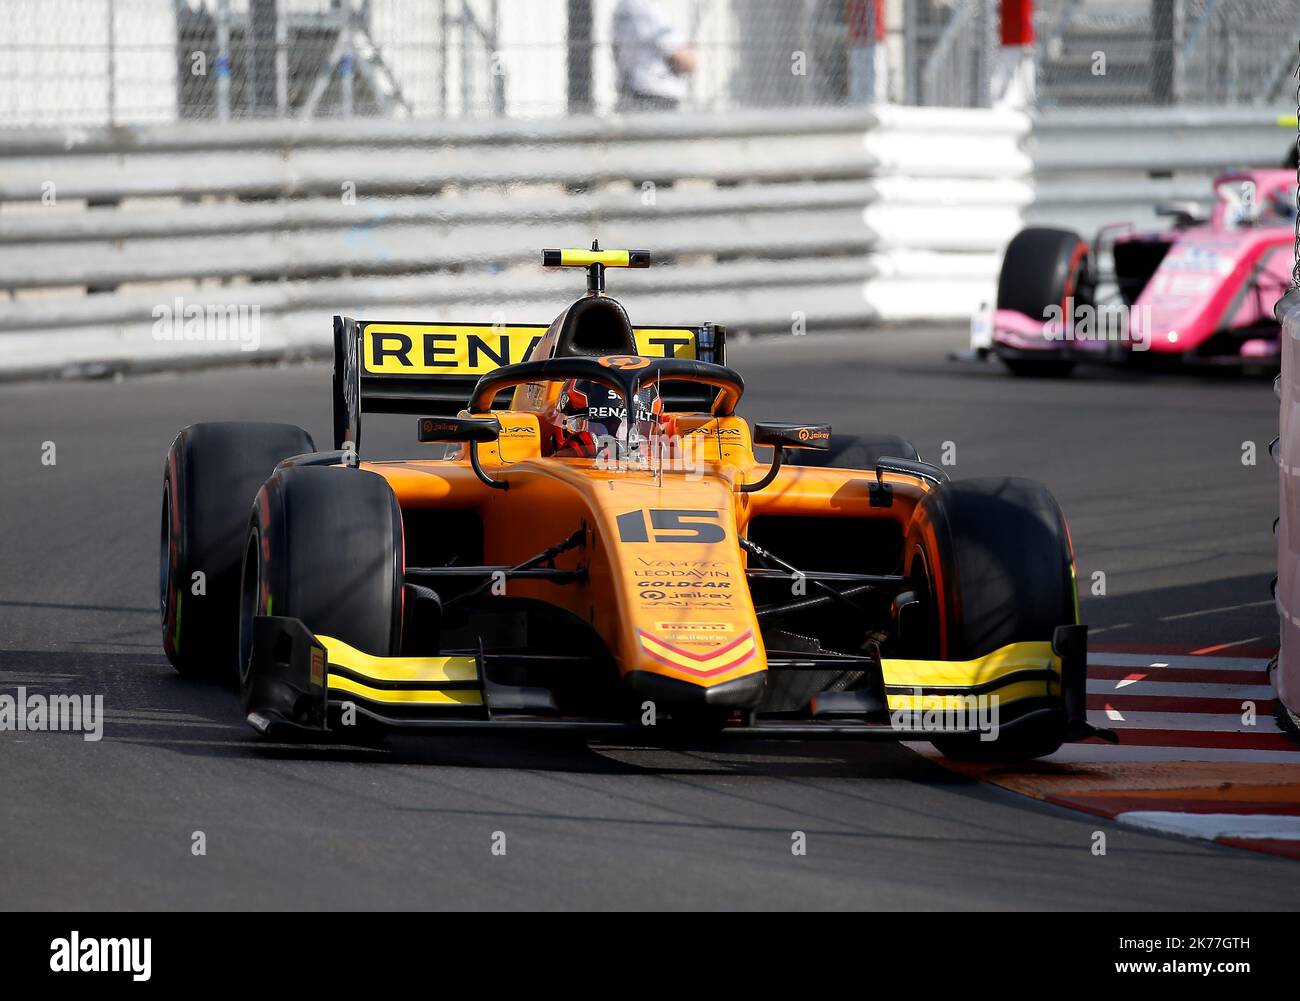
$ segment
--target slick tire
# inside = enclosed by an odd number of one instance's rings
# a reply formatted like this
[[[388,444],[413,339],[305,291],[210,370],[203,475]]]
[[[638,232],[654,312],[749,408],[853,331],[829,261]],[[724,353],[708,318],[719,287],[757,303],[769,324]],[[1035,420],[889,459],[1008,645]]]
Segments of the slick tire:
[[[234,682],[236,663],[240,575],[250,505],[259,488],[283,458],[316,451],[310,434],[290,424],[246,422],[214,422],[191,425],[181,430],[170,447],[165,463],[161,526],[159,586],[164,651],[172,665],[182,676]]]
[[[1036,227],[1022,230],[1013,238],[1006,251],[1000,272],[996,308],[1016,311],[1035,320],[1045,319],[1047,308],[1054,305],[1064,307],[1067,298],[1073,297],[1079,302],[1090,302],[1092,298],[1089,246],[1075,231]],[[1043,360],[1003,358],[1012,374],[1035,377],[1064,377],[1074,368],[1073,362],[1057,359]]]
[[[401,510],[386,480],[370,471],[330,466],[300,466],[277,471],[258,491],[245,538],[239,609],[239,670],[241,692],[246,710],[252,709],[251,657],[253,616],[269,614],[300,619],[313,634],[331,637],[373,656],[395,656],[400,652],[404,563],[404,543]]]
[[[918,506],[905,536],[904,571],[924,610],[924,628],[904,640],[900,656],[919,659],[968,660],[984,656],[1010,643],[1052,640],[1056,627],[1078,622],[1073,560],[1066,524],[1058,505],[1046,488],[1032,481],[1007,477],[954,481],[927,494]],[[1012,725],[995,741],[956,737],[934,739],[932,744],[947,757],[964,760],[1025,761],[1051,753],[1059,747],[1066,731],[1063,712]]]

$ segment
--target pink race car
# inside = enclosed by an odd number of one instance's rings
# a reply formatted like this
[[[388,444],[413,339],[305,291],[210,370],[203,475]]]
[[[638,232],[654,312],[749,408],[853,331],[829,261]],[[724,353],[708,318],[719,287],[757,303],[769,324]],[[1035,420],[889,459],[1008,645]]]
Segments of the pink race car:
[[[1265,367],[1277,362],[1279,329],[1271,310],[1290,283],[1296,227],[1295,171],[1255,169],[1224,173],[1213,182],[1217,200],[1206,218],[1194,203],[1159,206],[1156,212],[1174,218],[1171,229],[1138,232],[1130,223],[1102,227],[1091,246],[1073,231],[1049,228],[1028,228],[1015,235],[1003,257],[990,348],[1017,375],[1064,376],[1081,360],[1133,362],[1162,359]],[[1097,262],[1108,257],[1113,263],[1111,272],[1102,273]]]

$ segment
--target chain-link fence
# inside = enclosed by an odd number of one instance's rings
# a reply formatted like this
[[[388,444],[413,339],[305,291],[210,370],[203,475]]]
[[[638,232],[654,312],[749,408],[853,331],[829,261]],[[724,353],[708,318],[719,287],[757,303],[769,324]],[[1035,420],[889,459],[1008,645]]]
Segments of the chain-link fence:
[[[1294,63],[1293,48],[1300,31],[1300,0],[1036,0],[1033,13],[1036,104],[1044,107],[1162,104],[1263,105],[1285,100]],[[898,99],[910,104],[984,107],[998,100],[998,0],[907,0],[900,25],[904,50]]]
[[[0,126],[83,125],[202,119],[365,116],[459,118],[546,116],[577,112],[609,113],[620,106],[612,26],[618,6],[632,0],[0,0]],[[831,105],[883,100],[922,105],[987,106],[998,102],[1005,83],[998,28],[998,0],[638,0],[657,11],[696,58],[677,106],[691,110]],[[1039,0],[1034,8],[1036,100],[1043,106],[1163,103],[1267,104],[1285,96],[1300,19],[1300,0]]]
[[[1039,103],[1047,106],[1193,103],[1224,105],[1265,105],[1285,100],[1290,88],[1288,79],[1295,67],[1294,50],[1300,31],[1300,0],[1055,0],[1036,4],[1036,47]]]
[[[467,117],[556,115],[571,111],[611,112],[619,99],[611,27],[618,0],[0,0],[0,125],[91,124],[213,118],[374,116]],[[655,0],[654,4],[698,57],[682,105],[697,110],[838,103],[846,99],[845,0]]]
[[[988,0],[920,0],[906,5],[901,33],[904,46],[903,79],[898,97],[903,103],[934,106],[979,107],[991,104],[995,67],[999,46],[997,2]]]
[[[7,123],[85,124],[213,118],[357,115],[446,114],[453,103],[465,104],[463,82],[482,77],[495,43],[474,5],[418,0],[0,0],[0,119]],[[474,103],[482,98],[470,87]]]

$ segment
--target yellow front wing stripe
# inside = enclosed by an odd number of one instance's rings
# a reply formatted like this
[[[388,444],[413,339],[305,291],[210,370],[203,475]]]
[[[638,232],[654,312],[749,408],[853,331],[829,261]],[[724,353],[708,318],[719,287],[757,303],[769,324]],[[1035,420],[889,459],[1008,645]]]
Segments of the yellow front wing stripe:
[[[332,673],[328,677],[328,686],[331,691],[340,691],[359,696],[368,700],[382,703],[397,704],[482,705],[481,693],[475,690],[394,690],[374,688]]]
[[[339,640],[328,636],[317,636],[318,640],[325,646],[329,663],[377,681],[400,682],[426,682],[433,686],[449,682],[473,682],[479,680],[475,658],[460,656],[416,657],[377,657],[358,650]]]
[[[918,696],[910,694],[887,694],[888,708],[892,710],[944,711],[970,709],[972,699],[982,699],[990,702],[995,698],[1000,705],[1026,698],[1041,698],[1048,692],[1043,681],[1027,681],[1014,683],[977,696],[973,694],[925,694]]]
[[[983,657],[965,661],[908,660],[885,658],[881,660],[884,683],[887,687],[930,688],[971,688],[983,685],[1020,671],[1050,669],[1059,676],[1061,668],[1060,661],[1047,640],[1009,644]],[[1037,683],[1041,695],[1042,682]]]

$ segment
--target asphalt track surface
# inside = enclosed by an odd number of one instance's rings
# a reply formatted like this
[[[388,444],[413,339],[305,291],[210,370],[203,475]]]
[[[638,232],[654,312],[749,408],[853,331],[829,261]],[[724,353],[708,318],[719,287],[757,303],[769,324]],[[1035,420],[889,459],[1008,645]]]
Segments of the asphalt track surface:
[[[5,531],[0,566],[0,691],[21,685],[105,695],[108,723],[98,744],[70,734],[0,733],[0,906],[7,908],[981,908],[1266,909],[1294,907],[1296,862],[1145,832],[1045,805],[951,773],[902,746],[734,740],[690,750],[501,734],[394,739],[376,750],[258,744],[229,690],[178,679],[161,653],[155,600],[161,459],[177,428],[198,420],[250,418],[301,422],[323,443],[330,433],[327,366],[236,368],[114,382],[57,382],[0,387],[6,458],[0,489]],[[743,412],[751,418],[828,419],[838,431],[892,431],[910,436],[931,460],[953,442],[957,476],[1011,473],[1042,479],[1057,495],[1070,521],[1084,587],[1084,618],[1109,641],[1158,644],[1275,643],[1277,626],[1268,600],[1278,488],[1265,446],[1277,431],[1277,405],[1268,382],[1234,377],[1136,376],[1096,371],[1065,382],[1015,381],[993,367],[959,367],[942,360],[961,332],[911,329],[735,344],[730,358],[750,383]],[[375,420],[366,431],[371,456],[411,454],[409,420]],[[1107,831],[1108,855],[1090,853],[1093,831]],[[1089,594],[1093,572],[1106,573],[1106,597]],[[807,855],[791,855],[793,831],[807,834]],[[1243,442],[1257,445],[1258,464],[1242,465]],[[56,443],[56,466],[40,463],[45,441]],[[194,831],[206,835],[206,856],[190,853]],[[506,834],[506,855],[491,853],[495,831]]]

